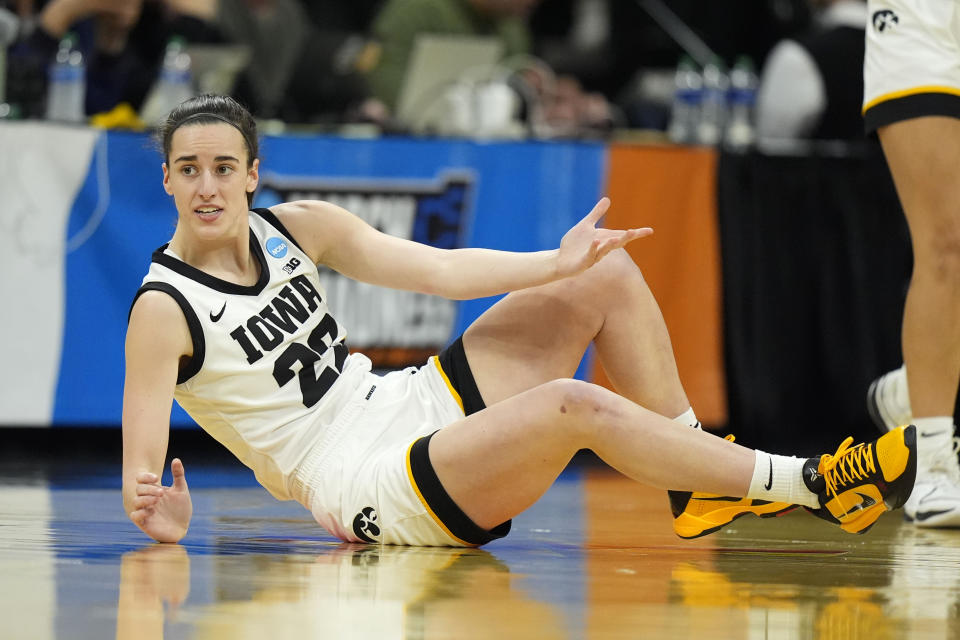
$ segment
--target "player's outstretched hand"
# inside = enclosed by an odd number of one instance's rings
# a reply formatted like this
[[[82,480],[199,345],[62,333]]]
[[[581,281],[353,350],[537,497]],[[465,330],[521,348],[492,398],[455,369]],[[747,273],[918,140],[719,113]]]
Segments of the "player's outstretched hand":
[[[187,531],[192,514],[192,503],[185,477],[184,467],[180,459],[174,459],[171,463],[173,486],[165,487],[160,484],[160,479],[155,473],[143,472],[137,476],[136,495],[133,503],[134,509],[129,515],[131,520],[153,539],[162,542],[176,542],[183,538]]]
[[[649,227],[621,230],[597,228],[597,224],[609,208],[610,202],[609,198],[603,197],[586,216],[566,233],[562,239],[558,256],[557,268],[559,277],[567,277],[585,270],[595,264],[613,250],[623,247],[631,241],[653,234],[653,230]]]

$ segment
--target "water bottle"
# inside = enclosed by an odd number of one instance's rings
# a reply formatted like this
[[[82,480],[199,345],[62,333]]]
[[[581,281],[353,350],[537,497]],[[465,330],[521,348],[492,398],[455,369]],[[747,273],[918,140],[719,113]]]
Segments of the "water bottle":
[[[678,64],[674,79],[674,94],[668,130],[668,137],[677,144],[693,144],[697,142],[697,131],[700,115],[703,85],[702,77],[697,66],[689,56],[684,56]]]
[[[754,109],[759,82],[752,60],[747,56],[740,56],[735,63],[730,75],[729,113],[725,136],[725,143],[728,148],[735,150],[745,150],[753,144],[755,138]]]
[[[170,111],[184,101],[194,96],[191,58],[185,50],[185,40],[181,37],[175,36],[168,41],[160,74],[142,108],[140,116],[147,125],[156,125],[164,119]]]
[[[724,133],[727,115],[727,97],[729,86],[729,80],[722,62],[719,58],[713,58],[703,68],[703,96],[700,117],[697,132],[697,141],[704,145],[714,145],[720,142]]]
[[[0,40],[0,105],[6,105],[6,70],[7,66],[6,57],[6,46]]]
[[[49,67],[46,112],[46,119],[64,122],[81,122],[85,120],[84,104],[86,75],[83,54],[76,46],[76,40],[74,34],[68,34],[60,41],[57,53]]]

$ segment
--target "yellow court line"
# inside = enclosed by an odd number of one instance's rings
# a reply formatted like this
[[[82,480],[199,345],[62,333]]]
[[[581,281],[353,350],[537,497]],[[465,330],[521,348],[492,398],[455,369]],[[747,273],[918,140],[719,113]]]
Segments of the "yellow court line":
[[[893,92],[882,95],[867,103],[862,109],[862,113],[882,102],[909,96],[930,93],[948,94],[953,95],[960,96],[960,88],[947,86],[932,85],[912,88]]]

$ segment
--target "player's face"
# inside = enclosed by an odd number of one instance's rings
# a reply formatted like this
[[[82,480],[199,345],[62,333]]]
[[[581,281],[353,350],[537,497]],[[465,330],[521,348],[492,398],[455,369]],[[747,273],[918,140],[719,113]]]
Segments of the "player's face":
[[[247,152],[241,132],[226,123],[183,125],[172,134],[168,165],[163,164],[164,188],[168,194],[173,196],[178,211],[180,223],[198,229],[221,230],[245,225],[248,208],[247,193],[252,193],[257,186],[259,160],[255,158],[251,166],[247,167]]]

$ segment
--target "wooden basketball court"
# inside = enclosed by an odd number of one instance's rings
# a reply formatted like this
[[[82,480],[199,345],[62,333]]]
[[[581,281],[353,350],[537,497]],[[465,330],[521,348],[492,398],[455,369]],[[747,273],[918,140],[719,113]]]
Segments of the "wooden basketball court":
[[[515,520],[510,536],[478,550],[341,545],[324,533],[297,504],[276,502],[242,471],[187,464],[196,514],[182,545],[154,545],[124,518],[115,476],[57,472],[48,477],[0,473],[0,635],[5,640],[92,639],[196,639],[369,638],[374,639],[585,638],[871,639],[960,638],[960,531],[922,530],[903,523],[899,514],[886,514],[866,536],[851,536],[799,510],[771,521],[746,516],[719,533],[690,542],[673,535],[666,494],[637,485],[594,463],[572,465],[540,503]]]

